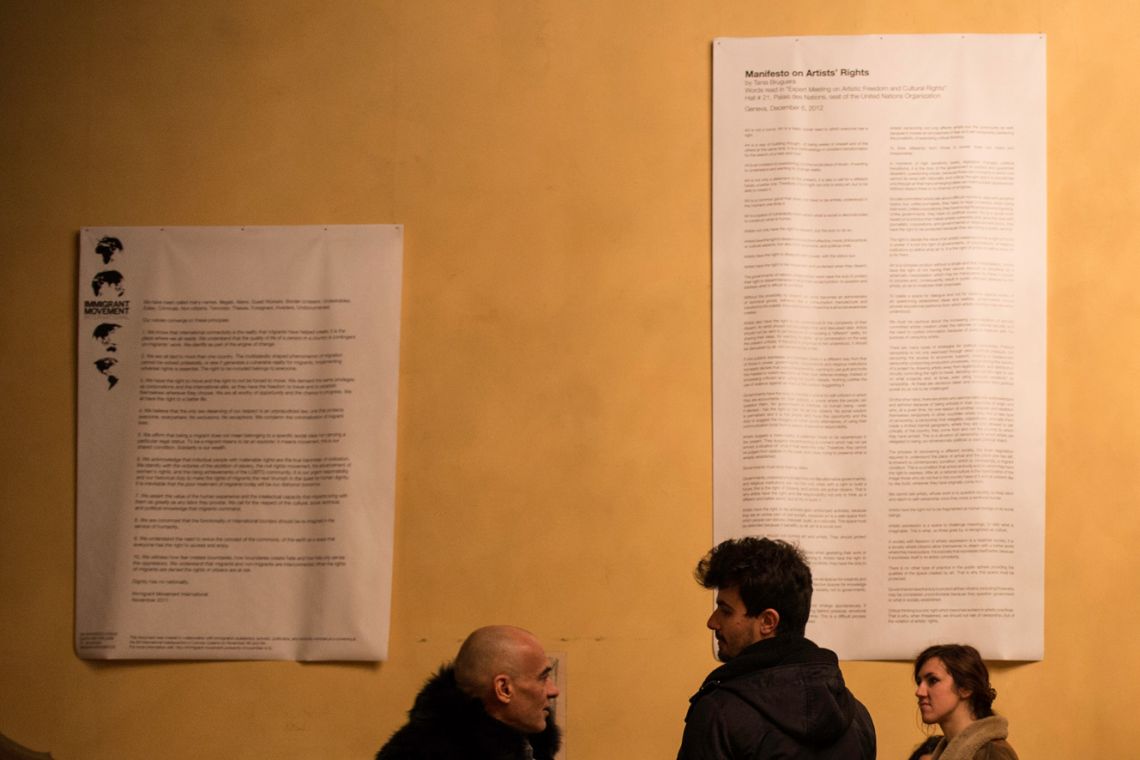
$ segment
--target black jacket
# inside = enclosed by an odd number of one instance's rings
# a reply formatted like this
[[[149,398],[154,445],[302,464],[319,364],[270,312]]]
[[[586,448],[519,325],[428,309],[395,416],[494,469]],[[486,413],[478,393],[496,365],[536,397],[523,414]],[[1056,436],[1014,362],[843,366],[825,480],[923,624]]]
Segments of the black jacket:
[[[552,760],[560,744],[560,733],[553,720],[549,720],[546,730],[539,734],[526,735],[487,715],[480,701],[465,694],[456,685],[454,669],[446,665],[424,685],[409,712],[409,721],[392,736],[376,755],[376,760],[524,760],[526,741],[530,742],[536,760]]]
[[[691,699],[678,760],[764,760],[770,758],[810,760],[874,760],[877,751],[873,723],[867,710],[845,686],[836,655],[801,636],[785,635],[755,643],[709,675],[699,691]]]

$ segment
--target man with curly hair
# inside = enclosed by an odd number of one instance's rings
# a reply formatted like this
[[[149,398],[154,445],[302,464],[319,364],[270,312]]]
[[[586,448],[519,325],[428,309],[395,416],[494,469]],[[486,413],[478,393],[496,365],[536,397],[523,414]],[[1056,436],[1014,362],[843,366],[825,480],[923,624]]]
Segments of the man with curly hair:
[[[711,672],[690,702],[678,760],[763,760],[767,758],[800,758],[806,760],[870,760],[876,756],[876,738],[869,712],[846,687],[834,652],[819,647],[804,636],[811,606],[812,574],[799,548],[780,540],[748,537],[723,541],[698,562],[694,576],[703,587],[716,590],[716,606],[706,625],[715,633],[719,660],[725,663]]]

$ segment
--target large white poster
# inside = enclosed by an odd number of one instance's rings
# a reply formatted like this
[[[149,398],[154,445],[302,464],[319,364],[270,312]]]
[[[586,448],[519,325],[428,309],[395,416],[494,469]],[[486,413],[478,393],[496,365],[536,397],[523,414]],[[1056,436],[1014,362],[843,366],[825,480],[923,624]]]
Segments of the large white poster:
[[[994,659],[1040,659],[1043,655],[1043,573],[1045,353],[1045,41],[1039,34],[717,39],[714,44],[714,530],[717,540],[743,534],[779,537],[801,544],[813,566],[815,593],[809,633],[847,659],[908,659],[932,641],[970,641]]]
[[[402,227],[374,226],[98,228],[81,230],[79,260],[76,651],[84,658],[371,660],[386,659],[391,591],[393,504],[402,258]]]

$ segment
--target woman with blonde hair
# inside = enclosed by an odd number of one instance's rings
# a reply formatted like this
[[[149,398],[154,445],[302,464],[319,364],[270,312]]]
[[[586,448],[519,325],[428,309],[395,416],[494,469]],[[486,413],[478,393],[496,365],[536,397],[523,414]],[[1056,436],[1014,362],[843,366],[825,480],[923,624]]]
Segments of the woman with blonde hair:
[[[1007,741],[1008,724],[1005,718],[994,714],[992,707],[997,692],[990,685],[988,670],[978,651],[969,645],[949,644],[930,646],[917,656],[914,665],[915,693],[923,722],[928,725],[938,724],[944,736],[933,751],[933,760],[1018,760],[1016,753]]]

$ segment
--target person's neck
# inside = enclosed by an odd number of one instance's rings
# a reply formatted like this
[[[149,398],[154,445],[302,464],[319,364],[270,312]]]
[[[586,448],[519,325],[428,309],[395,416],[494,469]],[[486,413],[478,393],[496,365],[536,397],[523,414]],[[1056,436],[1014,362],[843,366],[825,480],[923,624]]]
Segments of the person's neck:
[[[952,740],[976,719],[970,711],[960,711],[956,710],[939,724],[943,734],[949,742]]]

